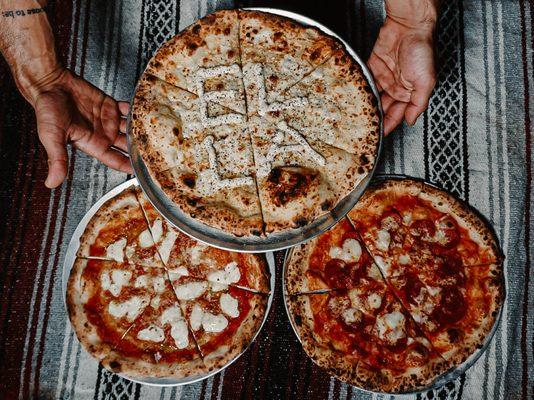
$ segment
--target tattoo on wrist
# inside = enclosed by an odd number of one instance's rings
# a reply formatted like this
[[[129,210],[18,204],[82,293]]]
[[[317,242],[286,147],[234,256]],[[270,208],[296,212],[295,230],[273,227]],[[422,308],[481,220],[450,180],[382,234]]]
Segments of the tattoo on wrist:
[[[37,7],[39,8],[34,8],[22,9],[14,10],[2,11],[2,17],[7,18],[12,18],[21,17],[29,15],[38,14],[45,12],[45,8],[43,7]]]

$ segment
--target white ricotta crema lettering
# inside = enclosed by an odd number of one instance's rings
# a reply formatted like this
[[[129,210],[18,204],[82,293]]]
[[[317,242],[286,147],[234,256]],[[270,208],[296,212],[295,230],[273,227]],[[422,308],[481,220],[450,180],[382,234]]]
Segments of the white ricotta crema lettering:
[[[229,179],[222,179],[218,171],[217,158],[215,149],[213,145],[215,139],[211,136],[207,136],[202,143],[207,152],[210,168],[202,171],[198,175],[197,189],[200,194],[207,196],[223,189],[229,189],[238,187],[255,185],[252,177],[248,176]]]
[[[242,73],[240,67],[236,64],[229,66],[223,66],[208,68],[199,68],[195,76],[195,84],[198,97],[200,112],[200,117],[202,124],[206,127],[211,127],[235,123],[242,123],[246,120],[244,115],[235,113],[230,113],[213,117],[209,117],[208,112],[208,102],[212,101],[216,103],[226,99],[238,99],[238,92],[234,90],[218,91],[205,92],[204,87],[204,82],[208,79],[213,77],[222,76],[234,75],[237,80],[242,80]]]

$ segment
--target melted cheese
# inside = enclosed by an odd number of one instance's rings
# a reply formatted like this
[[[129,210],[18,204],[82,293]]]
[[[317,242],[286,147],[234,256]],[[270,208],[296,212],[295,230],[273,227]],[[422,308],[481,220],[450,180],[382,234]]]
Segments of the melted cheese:
[[[108,306],[108,310],[111,315],[117,318],[121,318],[126,316],[127,320],[131,322],[145,309],[149,302],[148,296],[133,296],[133,297],[123,302],[111,301]]]
[[[159,253],[164,264],[167,264],[168,261],[173,247],[176,240],[178,236],[177,233],[172,230],[169,230],[163,239],[160,245],[159,246]]]
[[[194,331],[198,331],[200,328],[202,324],[203,311],[199,304],[194,303],[189,320],[191,327]]]
[[[342,316],[345,322],[348,324],[354,323],[359,321],[361,317],[361,313],[358,309],[354,308],[348,308],[342,312]]]
[[[410,213],[406,213],[403,217],[403,224],[408,225],[410,225],[412,221],[412,214]]]
[[[186,322],[182,316],[181,310],[178,305],[174,305],[164,310],[162,314],[160,319],[162,324],[169,324],[171,327],[170,334],[174,341],[177,348],[182,349],[188,347],[189,343],[189,334]]]
[[[161,300],[160,296],[157,295],[153,297],[150,302],[150,306],[155,309],[158,309]]]
[[[377,249],[381,250],[382,251],[387,251],[389,247],[391,239],[390,233],[386,230],[380,229],[382,230],[378,230],[377,235],[376,245]]]
[[[153,284],[154,291],[157,293],[162,293],[165,289],[165,282],[164,278],[160,277],[154,277],[152,282]]]
[[[236,283],[240,280],[241,274],[237,262],[229,262],[224,268],[224,270],[216,270],[209,273],[207,278],[211,282],[223,285],[228,285]]]
[[[139,246],[142,248],[146,248],[150,247],[154,245],[154,242],[151,234],[148,228],[141,232],[141,233],[138,238]]]
[[[122,270],[113,270],[110,275],[109,271],[102,273],[101,278],[101,283],[102,289],[107,290],[115,297],[119,296],[123,286],[127,285],[131,278],[132,274],[130,271]]]
[[[209,283],[210,285],[211,290],[214,292],[219,292],[227,289],[228,287],[228,285],[210,281]]]
[[[397,311],[392,312],[378,317],[376,321],[376,326],[378,333],[379,338],[388,342],[394,343],[405,336],[404,325],[405,327],[405,317],[401,312]]]
[[[180,279],[181,277],[185,276],[189,276],[189,272],[187,268],[182,266],[171,270],[168,270],[169,278],[172,281],[176,281]]]
[[[401,265],[405,265],[409,264],[411,260],[410,261],[410,256],[405,254],[401,254],[398,258],[398,260]]]
[[[134,257],[135,253],[135,245],[131,244],[133,245],[130,245],[126,246],[124,251],[126,259],[130,260]]]
[[[370,308],[373,309],[378,309],[381,305],[382,298],[381,297],[378,293],[372,293],[368,296],[367,301],[367,302]]]
[[[199,243],[197,245],[193,246],[190,250],[190,260],[193,265],[198,265],[201,263],[202,257],[204,251],[207,247],[208,246],[203,244]]]
[[[159,343],[163,341],[165,337],[163,329],[157,326],[152,324],[153,325],[150,325],[144,329],[139,331],[137,335],[137,338],[141,340],[154,342]]]
[[[148,275],[141,275],[136,278],[134,285],[135,288],[143,288],[148,286]]]
[[[174,340],[175,344],[178,349],[183,349],[188,347],[189,343],[189,333],[186,321],[183,319],[171,323],[171,330],[170,332],[171,336]]]
[[[379,268],[381,269],[385,276],[390,276],[392,271],[391,270],[391,265],[389,261],[385,261],[382,257],[378,256],[375,256],[375,261]]]
[[[154,242],[157,243],[159,242],[163,234],[163,225],[162,220],[158,218],[154,222],[151,229],[152,229],[152,233]]]
[[[220,314],[215,315],[208,312],[204,312],[202,319],[202,326],[205,332],[217,333],[223,331],[228,325],[228,320],[224,315]]]
[[[202,281],[203,282],[191,282],[184,284],[175,286],[175,291],[176,295],[179,300],[191,300],[195,299],[199,297],[206,291],[208,286],[206,282]]]
[[[239,315],[238,303],[237,299],[233,298],[230,294],[225,293],[221,295],[220,300],[220,306],[222,311],[227,315],[232,318],[237,318]]]
[[[127,243],[127,239],[126,238],[122,238],[111,244],[107,247],[106,252],[106,258],[108,258],[114,260],[118,262],[123,262],[124,260],[124,249]]]
[[[362,252],[361,245],[357,240],[352,238],[348,238],[343,242],[342,247],[332,247],[329,252],[330,257],[342,260],[348,263],[356,262],[360,259]]]

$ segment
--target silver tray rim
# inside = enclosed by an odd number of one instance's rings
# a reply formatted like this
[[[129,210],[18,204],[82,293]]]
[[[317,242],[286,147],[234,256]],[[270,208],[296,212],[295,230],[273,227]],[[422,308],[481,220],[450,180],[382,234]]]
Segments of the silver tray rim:
[[[359,184],[328,213],[301,228],[294,229],[264,236],[245,236],[239,237],[216,228],[207,225],[190,217],[169,199],[150,174],[130,133],[131,129],[132,108],[127,116],[127,140],[131,163],[140,186],[149,200],[162,216],[180,231],[208,245],[226,250],[250,253],[270,252],[286,249],[305,242],[328,230],[346,215],[364,193],[372,178],[380,161],[383,145],[383,111],[378,90],[373,77],[366,65],[350,45],[333,31],[322,24],[310,18],[297,13],[275,8],[256,8],[241,8],[241,9],[259,11],[282,16],[294,20],[303,25],[317,28],[341,43],[349,54],[359,65],[376,99],[379,115],[379,136],[375,154],[375,161],[371,170]],[[132,105],[137,89],[137,85],[131,103]]]
[[[500,305],[498,314],[491,329],[486,336],[481,347],[477,349],[462,363],[451,368],[435,378],[429,385],[411,391],[403,392],[388,392],[374,391],[347,383],[351,386],[365,393],[381,395],[417,395],[432,390],[441,388],[449,382],[456,379],[472,367],[488,348],[495,334],[501,323],[504,305],[507,299],[507,278],[504,269],[504,257],[501,263],[501,273],[500,279],[502,294],[502,300]],[[302,344],[302,340],[295,325],[292,315],[289,310],[288,301],[289,295],[286,290],[286,269],[294,248],[287,250],[284,256],[282,271],[282,295],[284,304],[284,308],[290,322],[291,327],[299,342]],[[410,179],[422,182],[437,189],[443,190],[450,194],[449,192],[438,185],[422,178],[401,174],[394,174],[377,174],[374,178],[371,184],[384,180],[393,179],[393,180]],[[455,196],[453,196],[463,204],[467,206],[483,219],[494,235],[496,240],[497,238],[492,226],[480,212],[466,202]],[[317,290],[307,294],[316,294],[329,292],[329,290]],[[498,250],[502,253],[500,246]]]
[[[206,379],[222,371],[231,365],[244,354],[256,339],[262,330],[269,316],[274,297],[275,287],[275,276],[276,270],[274,256],[272,252],[268,252],[264,254],[269,268],[270,278],[270,292],[268,295],[267,307],[261,324],[249,343],[239,354],[222,367],[208,373],[179,379],[170,378],[144,377],[131,377],[125,374],[115,373],[121,377],[134,382],[146,385],[160,387],[172,387],[185,385],[195,383]],[[81,219],[73,233],[65,254],[62,272],[62,281],[63,303],[65,310],[68,315],[66,296],[68,281],[72,268],[77,257],[77,252],[80,244],[79,240],[90,220],[107,200],[111,199],[130,187],[138,185],[137,178],[132,178],[115,187],[102,196],[87,212]],[[81,344],[75,334],[76,339],[83,350],[92,357]],[[69,316],[68,321],[73,331],[72,324]]]

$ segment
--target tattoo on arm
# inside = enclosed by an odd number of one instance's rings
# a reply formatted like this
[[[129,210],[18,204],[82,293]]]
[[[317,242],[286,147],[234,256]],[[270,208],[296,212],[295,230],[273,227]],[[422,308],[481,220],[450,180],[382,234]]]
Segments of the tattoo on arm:
[[[23,17],[24,16],[45,12],[44,6],[40,8],[34,8],[24,9],[14,10],[2,11],[2,17],[7,18]]]

